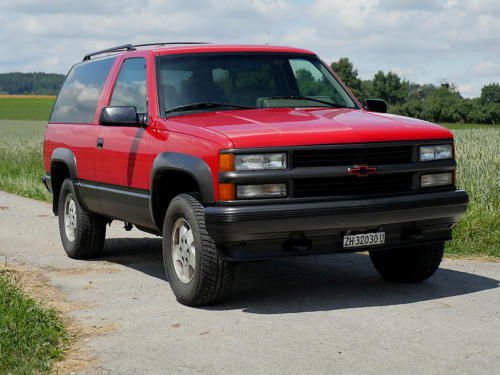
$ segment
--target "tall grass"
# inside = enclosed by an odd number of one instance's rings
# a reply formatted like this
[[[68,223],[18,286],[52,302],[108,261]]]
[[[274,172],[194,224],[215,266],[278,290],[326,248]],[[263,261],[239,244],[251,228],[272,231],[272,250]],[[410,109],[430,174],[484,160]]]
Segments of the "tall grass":
[[[500,256],[500,128],[491,128],[457,130],[453,131],[455,140],[457,159],[457,186],[467,191],[470,196],[470,202],[466,214],[457,225],[454,230],[454,240],[448,243],[446,250],[451,254]]]
[[[26,197],[46,201],[50,201],[51,197],[42,184],[40,179],[45,174],[43,166],[43,139],[44,123],[37,121],[12,121],[0,120],[0,189]]]

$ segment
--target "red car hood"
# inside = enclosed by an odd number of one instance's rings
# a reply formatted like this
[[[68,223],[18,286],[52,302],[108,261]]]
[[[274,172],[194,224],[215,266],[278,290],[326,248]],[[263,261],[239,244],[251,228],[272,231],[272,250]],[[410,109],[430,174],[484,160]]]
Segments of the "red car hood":
[[[273,108],[265,109],[212,112],[175,117],[176,121],[207,128],[222,134],[230,138],[236,148],[244,148],[299,145],[367,142],[431,139],[452,139],[452,133],[443,127],[427,122],[397,115],[376,113],[349,109]]]

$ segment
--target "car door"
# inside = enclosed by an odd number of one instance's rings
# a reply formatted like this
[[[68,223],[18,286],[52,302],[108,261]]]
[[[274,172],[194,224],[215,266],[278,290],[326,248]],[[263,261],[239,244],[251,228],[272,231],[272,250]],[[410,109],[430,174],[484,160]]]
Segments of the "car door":
[[[151,156],[147,151],[152,131],[150,127],[138,126],[106,126],[100,125],[96,145],[97,149],[96,160],[96,177],[100,184],[99,193],[99,199],[102,210],[105,215],[147,227],[151,226],[151,221],[149,213],[149,168]],[[109,106],[134,106],[139,114],[148,114],[147,85],[147,67],[146,60],[140,57],[124,59],[109,99]]]

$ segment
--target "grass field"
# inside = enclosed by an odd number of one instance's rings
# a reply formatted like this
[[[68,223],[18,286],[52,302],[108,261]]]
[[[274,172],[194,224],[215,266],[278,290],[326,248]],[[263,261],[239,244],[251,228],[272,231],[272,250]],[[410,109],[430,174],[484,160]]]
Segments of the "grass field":
[[[53,96],[6,95],[0,95],[0,119],[19,120],[36,120],[47,121],[49,117],[55,97]]]
[[[500,127],[472,127],[454,129],[458,167],[457,180],[458,187],[466,190],[472,198],[465,216],[454,229],[454,240],[447,244],[447,254],[459,256],[487,256],[500,257]],[[0,189],[27,197],[51,202],[51,197],[39,181],[44,172],[42,161],[43,133],[46,122],[32,121],[18,121],[0,120]]]
[[[2,269],[0,273],[0,374],[9,374],[24,375],[50,373],[52,360],[61,358],[66,336],[63,323],[60,316],[57,312],[34,301],[21,292],[13,275]]]

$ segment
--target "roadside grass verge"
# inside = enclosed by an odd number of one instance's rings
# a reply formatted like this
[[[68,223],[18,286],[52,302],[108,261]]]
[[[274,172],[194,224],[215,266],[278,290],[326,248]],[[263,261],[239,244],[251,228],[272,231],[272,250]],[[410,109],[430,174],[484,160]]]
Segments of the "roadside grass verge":
[[[460,257],[500,257],[500,130],[499,126],[458,124],[459,128],[452,128],[455,138],[458,168],[457,173],[457,186],[470,194],[470,201],[467,212],[454,229],[454,239],[447,243],[446,255]],[[0,189],[26,197],[51,202],[51,197],[39,180],[45,174],[42,161],[43,137],[45,122],[33,121],[14,121],[0,120]]]
[[[24,96],[16,95],[8,96],[10,95],[0,95],[0,111],[2,119],[17,120],[32,120],[47,121],[49,117],[55,98],[50,96],[32,96],[28,95]]]
[[[61,359],[67,336],[61,316],[54,310],[36,302],[22,293],[14,276],[5,270],[0,270],[0,374],[14,374],[21,375],[50,373],[53,360]]]

